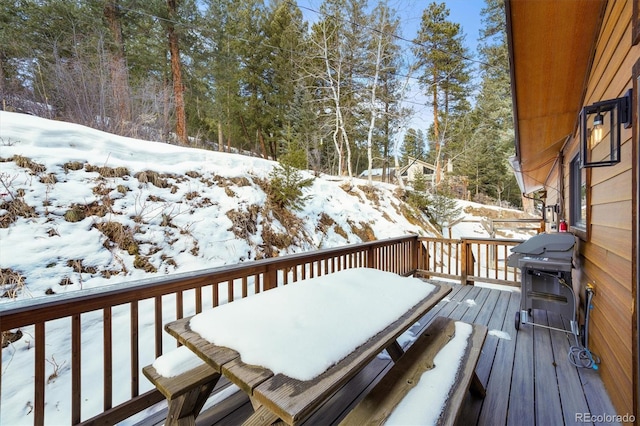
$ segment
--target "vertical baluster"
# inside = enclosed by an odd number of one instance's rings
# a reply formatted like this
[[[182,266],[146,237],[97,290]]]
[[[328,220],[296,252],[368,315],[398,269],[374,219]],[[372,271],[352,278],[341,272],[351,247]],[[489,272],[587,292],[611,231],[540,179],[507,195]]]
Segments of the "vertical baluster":
[[[112,311],[110,306],[103,309],[103,350],[104,354],[103,356],[104,364],[103,362],[104,394],[104,412],[112,408],[112,385],[113,387],[112,378]]]
[[[203,287],[200,286],[195,289],[195,297],[196,313],[198,313],[202,312],[203,291]]]
[[[34,411],[34,425],[40,426],[44,425],[45,387],[45,347],[46,343],[45,338],[45,324],[41,322],[35,323],[35,368]]]
[[[489,278],[488,277],[490,276],[489,271],[490,260],[489,257],[489,248],[487,243],[483,244],[485,251],[485,277]]]
[[[499,250],[500,246],[498,242],[494,242],[492,246],[494,257],[495,279],[499,279],[501,272],[499,264],[499,257],[500,259]]]
[[[242,298],[244,298],[248,296],[248,279],[246,275],[245,274],[242,278]]]
[[[184,315],[183,310],[183,293],[182,291],[178,291],[175,293],[176,297],[176,318],[179,319],[183,318]]]
[[[131,358],[131,396],[135,397],[139,395],[139,335],[138,312],[138,300],[130,302],[130,336]]]
[[[228,302],[232,302],[234,299],[234,281],[233,279],[229,279],[227,283],[227,291],[228,289],[227,300]]]
[[[218,282],[214,282],[212,286],[212,303],[213,307],[215,307],[219,306],[219,299]]]
[[[155,320],[154,324],[155,334],[155,357],[157,358],[162,355],[162,341],[163,333],[162,326],[163,328],[162,317],[162,296],[156,296],[154,309],[155,313]]]
[[[507,281],[509,280],[507,266],[507,251],[508,246],[505,244],[503,247],[503,260],[504,258],[503,267],[503,278],[506,282]]]
[[[448,252],[447,261],[447,273],[450,274],[451,274],[451,259],[452,249],[451,240],[448,240],[447,243]]]
[[[71,395],[72,399],[71,404],[71,423],[76,424],[80,423],[81,417],[81,318],[80,314],[76,314],[71,317],[71,352],[72,356],[71,365]]]

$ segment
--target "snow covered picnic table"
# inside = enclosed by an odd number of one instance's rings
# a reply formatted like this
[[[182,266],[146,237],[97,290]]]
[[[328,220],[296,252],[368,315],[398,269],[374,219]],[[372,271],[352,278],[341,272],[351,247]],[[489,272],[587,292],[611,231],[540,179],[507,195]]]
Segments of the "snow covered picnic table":
[[[404,353],[396,340],[451,291],[451,286],[431,284],[419,279],[367,268],[355,268],[304,280],[214,308],[197,315],[167,324],[165,329],[220,374],[225,376],[250,396],[256,411],[246,422],[267,423],[280,419],[291,426],[303,421],[381,352],[386,349],[395,361]],[[168,363],[161,374],[167,376],[180,373],[184,366]]]

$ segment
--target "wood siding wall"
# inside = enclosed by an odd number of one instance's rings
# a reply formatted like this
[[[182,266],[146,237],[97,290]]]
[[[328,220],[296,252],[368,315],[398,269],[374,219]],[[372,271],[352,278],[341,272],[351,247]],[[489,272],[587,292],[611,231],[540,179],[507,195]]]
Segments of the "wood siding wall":
[[[574,276],[574,286],[583,292],[586,284],[591,282],[595,287],[589,334],[589,348],[601,358],[600,373],[615,406],[619,414],[634,413],[634,380],[635,374],[633,350],[634,295],[632,274],[633,268],[633,172],[632,133],[638,124],[634,124],[634,128],[622,129],[621,139],[622,143],[621,162],[614,166],[587,169],[587,230],[581,237],[579,250],[581,255]],[[589,105],[598,101],[622,97],[632,85],[632,69],[640,54],[640,45],[632,46],[632,1],[608,1],[593,58],[593,63],[587,80],[584,105]],[[568,221],[570,209],[570,162],[579,152],[580,131],[576,117],[576,131],[564,147],[560,161],[547,179],[547,187],[558,191],[549,191],[548,204],[560,203],[564,210],[564,216]]]

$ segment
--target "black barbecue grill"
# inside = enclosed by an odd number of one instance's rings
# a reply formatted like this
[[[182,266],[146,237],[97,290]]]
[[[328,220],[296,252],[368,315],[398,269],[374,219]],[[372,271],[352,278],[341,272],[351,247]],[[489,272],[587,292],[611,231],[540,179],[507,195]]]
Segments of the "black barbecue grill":
[[[591,302],[594,292],[591,284],[586,285],[585,310],[585,322],[581,331],[577,321],[576,302],[572,284],[572,273],[574,249],[576,242],[574,234],[566,233],[539,234],[519,245],[512,248],[512,253],[508,259],[508,266],[521,268],[521,310],[515,314],[515,329],[519,330],[521,324],[528,324],[574,334],[575,344],[570,347],[568,357],[572,364],[579,367],[598,369],[599,358],[590,352],[588,345],[589,323],[589,314],[591,307]],[[538,309],[555,312],[570,321],[571,330],[561,329],[533,322],[532,309]],[[579,343],[579,332],[583,331],[583,342]]]
[[[515,326],[518,331],[521,325],[528,324],[550,328],[555,328],[533,322],[532,309],[540,309],[555,312],[570,320],[571,328],[570,332],[577,336],[580,334],[576,317],[576,306],[575,295],[573,290],[571,273],[573,266],[573,250],[575,243],[575,235],[568,233],[543,233],[535,236],[521,244],[512,248],[512,253],[508,259],[508,266],[517,267],[521,270],[521,280],[522,290],[520,311],[516,313]],[[563,329],[559,331],[569,332]]]

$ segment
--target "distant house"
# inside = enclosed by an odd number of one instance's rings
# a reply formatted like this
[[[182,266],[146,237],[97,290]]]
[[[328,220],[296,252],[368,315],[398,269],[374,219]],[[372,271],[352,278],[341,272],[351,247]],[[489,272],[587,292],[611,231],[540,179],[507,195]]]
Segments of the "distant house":
[[[415,177],[416,173],[423,173],[427,178],[427,182],[433,182],[435,174],[435,166],[420,160],[409,157],[408,163],[399,169],[399,174],[405,184],[410,183]],[[396,178],[396,167],[390,167],[385,169],[379,168],[373,169],[371,170],[372,180],[376,181],[395,182]],[[365,170],[358,175],[359,178],[368,179],[369,175],[369,170]]]
[[[409,157],[408,163],[399,169],[399,174],[402,179],[404,184],[410,185],[418,174],[423,174],[426,179],[427,185],[434,186],[436,183],[436,166],[421,160]],[[445,178],[445,174],[442,170],[439,182],[445,182],[449,190],[456,198],[465,199],[469,199],[468,180],[465,176],[453,176],[451,163],[449,162],[446,168],[447,173]],[[386,169],[379,168],[371,170],[372,180],[376,181],[395,182],[396,176],[396,170],[394,167]],[[368,179],[369,175],[369,171],[365,170],[357,176],[362,179]]]
[[[399,174],[405,183],[409,183],[415,179],[416,174],[422,173],[427,178],[427,182],[434,183],[435,179],[436,166],[432,164],[410,157],[409,156],[407,165],[400,167]]]
[[[640,312],[639,308],[640,278],[637,267],[640,262],[640,187],[638,96],[640,85],[640,1],[582,0],[545,0],[533,1],[505,0],[516,135],[516,155],[513,162],[520,188],[524,194],[546,193],[546,207],[568,223],[569,231],[578,237],[578,253],[572,278],[574,289],[584,303],[586,285],[595,286],[595,295],[590,308],[589,349],[601,358],[599,372],[618,413],[640,414]]]
[[[396,174],[395,173],[395,168],[391,167],[386,169],[380,168],[372,169],[371,172],[372,180],[375,181],[390,182],[394,182]],[[362,179],[369,179],[369,171],[365,170],[357,176]]]

